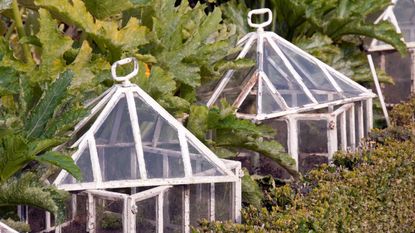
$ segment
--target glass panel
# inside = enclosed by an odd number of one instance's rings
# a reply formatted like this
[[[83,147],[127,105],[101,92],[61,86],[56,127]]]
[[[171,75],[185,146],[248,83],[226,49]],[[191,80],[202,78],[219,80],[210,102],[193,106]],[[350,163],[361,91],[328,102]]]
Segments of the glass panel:
[[[193,174],[193,176],[219,176],[223,175],[223,171],[222,173],[215,165],[211,163],[199,149],[197,149],[195,145],[189,140],[188,141],[189,155],[191,162]]]
[[[211,189],[210,184],[197,184],[195,185],[190,185],[190,225],[196,227],[200,226],[199,225],[199,221],[203,219],[211,220],[209,219],[210,193]]]
[[[140,201],[136,203],[137,209],[137,213],[135,214],[136,222],[136,232],[139,233],[151,233],[156,232],[157,228],[156,226],[157,224],[157,196],[151,198]]]
[[[96,213],[96,233],[118,233],[123,231],[123,211],[124,205],[123,200],[108,200],[101,198],[95,197]]]
[[[216,183],[215,186],[215,220],[220,221],[228,221],[233,220],[233,213],[234,205],[232,199],[233,201],[233,183]]]
[[[263,82],[263,87],[262,92],[263,90],[262,97],[262,112],[267,114],[281,111],[282,109],[279,105],[277,101],[274,97],[277,98],[275,95],[273,97],[272,92],[268,87],[264,81]]]
[[[355,97],[360,95],[360,94],[364,92],[362,91],[356,87],[348,83],[341,78],[339,74],[335,73],[336,72],[329,71],[330,74],[342,90],[343,90],[343,94],[347,97]],[[360,85],[358,84],[356,83],[356,85]]]
[[[398,22],[398,24],[401,30],[403,35],[406,42],[414,42],[415,40],[415,4],[413,0],[398,0],[393,10],[395,16]]]
[[[359,147],[360,145],[360,141],[361,139],[359,135],[359,130],[360,132],[359,127],[360,122],[359,119],[358,109],[360,105],[359,101],[358,103],[357,101],[355,104],[355,117],[354,115],[355,119],[355,143],[356,147]]]
[[[410,78],[411,76],[411,69],[412,63],[411,56],[402,57],[397,51],[392,51],[384,53],[385,59],[385,67],[386,73],[392,77],[394,84],[388,84],[382,85],[382,93],[384,94],[386,103],[397,104],[403,101],[407,101],[411,94],[411,90],[412,82]]]
[[[95,136],[98,158],[100,164],[103,181],[138,179],[140,174],[137,162],[135,146],[130,117],[128,109],[127,99],[124,95],[116,105],[95,134]]]
[[[76,209],[76,213],[75,218],[71,221],[69,225],[62,228],[62,233],[86,232],[87,226],[87,215],[88,217],[87,209],[87,197],[88,196],[80,194],[76,196],[76,202],[77,206],[75,207]]]
[[[38,232],[44,230],[46,227],[46,213],[44,210],[29,206],[28,209],[28,222],[31,228],[32,232]]]
[[[315,153],[317,154],[328,153],[328,142],[327,135],[328,129],[327,124],[328,124],[326,120],[312,121],[314,120],[298,120],[299,140],[299,153],[306,153],[311,154]]]
[[[147,174],[149,178],[171,178],[184,177],[184,169],[181,149],[179,141],[177,129],[172,126],[150,106],[142,101],[137,95],[135,101],[140,129],[142,137],[142,142],[144,153],[144,159],[146,164]]]
[[[228,83],[225,88],[220,95],[216,103],[217,104],[219,103],[220,99],[225,98],[228,102],[228,103],[232,104],[240,93],[243,87],[253,74],[257,67],[253,66],[253,67],[241,69],[234,71],[235,70],[230,70],[226,73],[224,77],[230,74],[232,74],[230,79]],[[219,80],[214,80],[207,83],[202,83],[201,87],[197,89],[197,94],[200,100],[201,99],[203,103],[207,103],[207,102],[213,94],[214,89],[218,86],[223,78]],[[248,58],[256,61],[256,43],[252,44],[250,49],[244,58]]]
[[[164,193],[164,201],[163,205],[164,215],[164,233],[180,233],[184,231],[183,226],[184,225],[183,220],[183,208],[184,202],[183,204],[184,194],[184,186],[175,186]]]
[[[306,96],[304,92],[291,73],[283,61],[277,54],[266,39],[264,42],[264,71],[276,89],[282,96],[285,100],[288,106],[293,107],[299,107],[308,104],[312,103],[310,99]]]
[[[286,152],[288,151],[288,129],[287,122],[283,120],[278,120],[274,118],[275,119],[271,119],[264,122],[264,124],[269,126],[276,131],[276,134],[274,138],[277,141],[284,147]]]
[[[89,146],[86,146],[83,151],[79,158],[75,161],[76,165],[81,169],[83,179],[82,182],[93,182],[93,175],[91,159],[90,155]],[[72,184],[77,183],[76,179],[69,174],[64,178],[62,184]]]
[[[362,101],[361,103],[363,107],[363,120],[364,132],[364,136],[367,137],[369,133],[368,130],[368,114],[367,103],[366,101]]]
[[[290,62],[293,67],[300,76],[307,87],[312,93],[319,103],[337,100],[343,98],[338,93],[331,82],[320,67],[313,61],[306,58],[302,55],[290,48],[286,46],[282,43],[277,44]]]
[[[258,87],[257,82],[254,87],[251,90],[245,99],[242,103],[238,110],[239,113],[250,114],[257,114],[257,99]]]

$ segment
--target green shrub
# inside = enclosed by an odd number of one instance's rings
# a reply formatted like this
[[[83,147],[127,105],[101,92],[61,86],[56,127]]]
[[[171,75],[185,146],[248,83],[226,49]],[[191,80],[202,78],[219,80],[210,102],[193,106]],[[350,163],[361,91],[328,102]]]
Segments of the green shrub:
[[[350,154],[338,154],[334,160],[334,165],[324,165],[319,169],[313,171],[298,183],[293,185],[287,185],[270,189],[267,196],[267,205],[261,209],[250,207],[243,210],[244,224],[222,223],[218,222],[212,223],[204,222],[198,231],[203,232],[212,231],[217,232],[400,232],[415,232],[415,144],[411,141],[399,141],[387,140],[382,143],[378,143],[373,150]]]

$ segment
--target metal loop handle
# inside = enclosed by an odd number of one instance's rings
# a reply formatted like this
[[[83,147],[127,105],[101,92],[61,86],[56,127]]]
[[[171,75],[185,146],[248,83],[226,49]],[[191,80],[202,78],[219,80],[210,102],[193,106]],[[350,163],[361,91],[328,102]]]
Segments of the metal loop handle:
[[[139,68],[137,59],[133,57],[129,57],[131,58],[126,58],[115,62],[111,67],[111,71],[113,79],[114,79],[121,82],[121,81],[125,83],[129,83],[129,80],[138,74]],[[132,72],[125,76],[117,76],[116,71],[117,67],[123,65],[133,62],[134,66],[134,68]]]
[[[267,8],[261,8],[263,9],[259,9],[251,10],[248,14],[248,22],[249,26],[253,27],[254,28],[263,28],[271,24],[273,19],[273,15],[271,10]],[[268,14],[268,19],[267,21],[260,24],[256,24],[252,22],[252,16],[255,15],[265,15],[263,14]]]

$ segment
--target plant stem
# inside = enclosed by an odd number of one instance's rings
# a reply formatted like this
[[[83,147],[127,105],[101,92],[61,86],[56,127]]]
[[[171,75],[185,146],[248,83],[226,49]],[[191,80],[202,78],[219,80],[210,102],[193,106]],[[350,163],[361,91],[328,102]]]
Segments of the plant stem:
[[[26,36],[24,29],[22,20],[18,5],[17,0],[13,0],[12,3],[13,18],[16,26],[17,31],[19,38],[20,39]],[[26,63],[30,63],[32,62],[32,58],[29,46],[28,44],[22,44],[23,51],[24,55],[24,59]]]

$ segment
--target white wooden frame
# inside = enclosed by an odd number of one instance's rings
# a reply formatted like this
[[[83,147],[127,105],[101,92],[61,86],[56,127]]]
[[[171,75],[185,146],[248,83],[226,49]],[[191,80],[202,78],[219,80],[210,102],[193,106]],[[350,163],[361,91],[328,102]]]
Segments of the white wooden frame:
[[[339,145],[341,145],[340,149],[344,151],[353,151],[359,147],[356,144],[356,138],[361,139],[366,136],[364,132],[369,132],[373,127],[372,99],[368,99],[356,103],[357,105],[353,103],[345,104],[332,112],[322,113],[305,113],[288,115],[281,118],[287,120],[287,140],[288,152],[296,162],[298,171],[299,157],[299,143],[298,145],[299,137],[298,120],[309,121],[314,121],[325,120],[329,124],[333,124],[333,128],[331,130],[328,126],[327,135],[327,145],[328,151],[327,155],[330,161],[337,150],[338,152]],[[337,122],[337,118],[340,118],[340,138],[338,138],[337,129],[338,131]],[[366,113],[363,112],[363,105],[366,105]],[[355,134],[356,126],[358,127],[358,135]],[[355,117],[355,110],[358,114],[357,120]],[[362,122],[366,120],[366,124]]]
[[[257,112],[254,114],[245,114],[237,112],[237,116],[241,118],[257,121],[308,111],[315,109],[328,107],[329,106],[355,102],[365,99],[373,98],[376,96],[372,92],[356,83],[331,67],[314,57],[272,32],[265,32],[259,29],[257,32],[246,35],[237,45],[243,45],[243,48],[237,59],[245,57],[255,40],[257,41],[257,72],[251,78],[251,82],[258,82],[257,103]],[[301,107],[289,107],[282,97],[281,90],[277,90],[263,71],[264,49],[263,44],[266,40],[277,55],[283,60],[285,66],[301,88],[308,97],[311,103]],[[343,99],[319,103],[311,92],[302,81],[301,77],[290,63],[283,52],[282,52],[277,44],[278,42],[298,53],[312,63],[317,65],[327,77],[327,81],[331,83],[334,88]],[[280,111],[267,114],[262,112],[262,85],[266,85],[271,92],[271,94],[282,110]],[[209,108],[215,103],[232,77],[235,71],[229,70],[214,91],[207,104]],[[332,76],[334,73],[336,77],[353,88],[361,92],[361,94],[354,97],[345,97],[343,94],[344,91]],[[253,86],[250,88],[244,88],[233,104],[236,108],[240,107],[242,103],[247,97]]]
[[[62,182],[68,175],[67,171],[62,171],[53,183],[59,187],[68,191],[92,189],[102,189],[111,188],[134,187],[160,185],[183,184],[209,183],[213,180],[220,182],[234,182],[239,179],[225,166],[221,160],[182,125],[153,99],[136,85],[131,84],[127,86],[123,85],[116,85],[112,90],[108,92],[108,96],[104,96],[93,110],[96,113],[103,109],[91,127],[74,145],[79,147],[78,151],[71,157],[76,161],[80,158],[82,150],[88,145],[89,147],[94,180],[92,182],[69,184],[62,184]],[[140,174],[140,179],[132,180],[103,181],[95,141],[94,135],[117,104],[121,98],[126,98],[131,121],[135,147]],[[181,149],[181,155],[183,160],[185,175],[183,178],[155,178],[149,179],[147,176],[143,148],[140,135],[140,127],[138,124],[138,117],[135,107],[135,98],[138,98],[145,103],[154,108],[167,123],[177,130]],[[201,153],[203,157],[207,160],[223,174],[222,176],[210,176],[200,177],[193,174],[189,156],[188,143],[192,143]],[[83,126],[88,120],[81,122],[77,129]]]
[[[391,0],[391,5],[378,17],[374,23],[376,24],[382,21],[389,21],[394,26],[397,33],[402,33],[402,31],[400,27],[396,17],[393,11],[396,4],[399,0]],[[378,40],[377,39],[373,39],[370,43],[368,50],[370,52],[386,51],[391,50],[395,50],[395,48],[388,44],[377,45]],[[415,42],[405,42],[407,47],[410,48],[415,48]],[[402,40],[404,41],[404,39],[402,36]]]
[[[0,232],[3,233],[17,233],[19,232],[13,229],[7,225],[1,222],[0,223]]]

